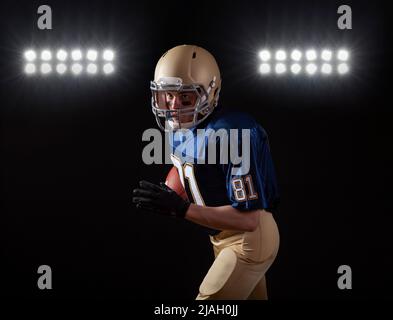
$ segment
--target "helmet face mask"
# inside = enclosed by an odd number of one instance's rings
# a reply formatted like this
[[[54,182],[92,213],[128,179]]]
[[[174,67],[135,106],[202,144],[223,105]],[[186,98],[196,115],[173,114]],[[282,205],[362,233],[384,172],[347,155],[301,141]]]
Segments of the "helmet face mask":
[[[156,118],[157,123],[162,130],[181,129],[195,127],[204,120],[212,112],[208,112],[212,109],[208,100],[209,95],[206,91],[203,86],[197,84],[183,85],[181,78],[172,79],[166,78],[168,79],[161,79],[157,82],[151,81],[150,88],[152,92],[152,98],[151,102],[152,110]],[[179,95],[191,93],[196,97],[195,102],[189,106],[183,106],[180,108],[169,108],[166,96],[169,92]],[[169,128],[165,127],[169,124]]]
[[[182,45],[169,50],[161,57],[156,66],[154,80],[150,82],[150,87],[152,94],[151,105],[154,116],[155,115],[157,123],[161,129],[167,131],[185,128],[191,128],[196,126],[206,119],[213,111],[217,104],[221,85],[221,79],[218,66],[214,58],[209,52],[202,48],[190,45]],[[176,95],[176,106],[172,100]]]

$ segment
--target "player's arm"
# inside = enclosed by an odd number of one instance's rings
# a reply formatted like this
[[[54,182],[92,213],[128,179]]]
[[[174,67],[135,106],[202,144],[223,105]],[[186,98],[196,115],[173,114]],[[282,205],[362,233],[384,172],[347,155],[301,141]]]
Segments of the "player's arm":
[[[216,207],[201,206],[193,204],[191,204],[188,209],[185,216],[186,219],[198,224],[211,228],[219,230],[223,230],[246,231],[251,232],[255,230],[259,223],[259,216],[263,210],[260,209],[248,211],[241,211],[229,205]]]
[[[222,230],[253,231],[257,227],[261,210],[240,211],[229,205],[216,207],[208,207],[195,205],[177,195],[174,191],[163,184],[159,186],[146,181],[141,181],[139,187],[133,191],[133,202],[141,209],[165,215],[185,218],[195,223],[215,229]]]

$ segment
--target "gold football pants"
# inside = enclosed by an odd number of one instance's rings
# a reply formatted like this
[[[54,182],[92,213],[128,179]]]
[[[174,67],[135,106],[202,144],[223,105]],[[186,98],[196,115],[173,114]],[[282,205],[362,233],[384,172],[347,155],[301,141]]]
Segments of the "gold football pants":
[[[253,232],[222,231],[217,236],[209,236],[213,245],[215,260],[205,277],[200,286],[197,300],[234,300],[257,299],[263,300],[267,299],[266,279],[265,274],[274,261],[278,251],[279,245],[279,234],[277,225],[271,213],[265,211],[261,211],[259,225]]]

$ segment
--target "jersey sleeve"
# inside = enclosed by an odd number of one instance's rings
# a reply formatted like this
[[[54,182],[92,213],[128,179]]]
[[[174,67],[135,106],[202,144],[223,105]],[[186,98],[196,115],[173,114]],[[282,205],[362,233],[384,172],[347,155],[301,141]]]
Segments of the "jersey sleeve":
[[[235,164],[231,161],[227,164],[222,166],[223,172],[226,178],[227,196],[232,207],[242,211],[248,211],[258,209],[265,209],[274,213],[279,201],[279,197],[275,171],[274,168],[267,135],[262,127],[258,126],[249,129],[249,144],[246,138],[239,132],[238,137],[239,155],[240,153],[242,160],[240,164]],[[245,143],[249,145],[249,148],[245,147]],[[242,149],[245,154],[241,154]]]

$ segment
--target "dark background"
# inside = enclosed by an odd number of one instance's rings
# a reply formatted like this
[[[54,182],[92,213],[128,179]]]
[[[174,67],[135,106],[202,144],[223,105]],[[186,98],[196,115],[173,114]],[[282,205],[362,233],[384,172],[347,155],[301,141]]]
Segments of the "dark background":
[[[150,106],[149,83],[160,55],[173,46],[186,43],[197,44],[209,50],[216,58],[222,71],[223,81],[220,102],[222,108],[242,110],[253,115],[268,132],[278,177],[282,201],[276,218],[281,234],[280,252],[268,275],[270,299],[369,299],[392,298],[392,219],[391,214],[392,114],[388,11],[383,2],[369,1],[241,1],[147,2],[133,3],[125,1],[6,1],[1,3],[1,160],[1,264],[3,268],[1,294],[8,297],[61,298],[124,298],[150,300],[193,300],[199,285],[214,258],[207,235],[189,223],[136,212],[131,203],[131,191],[140,179],[158,182],[165,178],[169,165],[145,165],[141,160],[143,130],[157,127]],[[27,47],[54,47],[75,45],[85,48],[92,45],[112,46],[117,52],[116,73],[110,77],[26,77],[23,73],[22,53]],[[258,51],[265,46],[286,48],[315,46],[346,47],[351,50],[351,73],[343,77],[261,77],[258,73]],[[36,27],[37,9],[40,4],[50,4],[53,15],[53,30],[41,31]],[[53,274],[53,290],[40,291],[37,287],[37,267],[43,264],[51,266]],[[342,4],[352,5],[353,30],[337,30],[337,7]],[[344,264],[350,265],[353,273],[353,289],[341,291],[337,287],[337,268]]]

